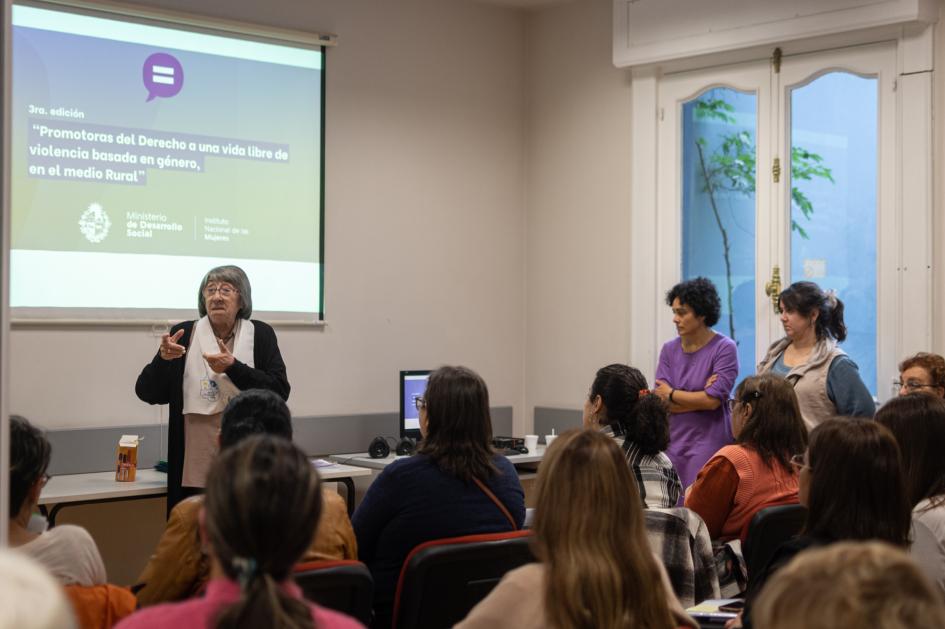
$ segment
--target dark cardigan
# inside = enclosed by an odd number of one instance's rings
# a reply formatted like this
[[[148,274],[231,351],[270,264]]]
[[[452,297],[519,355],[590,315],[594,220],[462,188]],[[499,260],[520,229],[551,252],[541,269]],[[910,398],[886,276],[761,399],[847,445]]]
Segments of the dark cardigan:
[[[183,382],[185,358],[167,361],[156,352],[151,362],[144,367],[136,382],[135,390],[139,399],[150,404],[169,404],[168,463],[167,513],[186,495],[181,486],[185,445],[183,411]],[[267,323],[251,320],[255,330],[253,354],[255,369],[237,360],[225,373],[240,390],[259,388],[272,390],[284,399],[288,398],[290,387],[274,330]],[[172,335],[183,328],[184,333],[178,343],[189,348],[194,321],[186,321],[173,326],[170,331]]]

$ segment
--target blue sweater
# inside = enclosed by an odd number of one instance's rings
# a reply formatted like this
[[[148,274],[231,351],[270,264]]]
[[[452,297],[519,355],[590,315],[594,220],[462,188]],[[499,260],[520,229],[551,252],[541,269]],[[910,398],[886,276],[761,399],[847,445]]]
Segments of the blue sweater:
[[[418,454],[389,464],[372,483],[352,519],[358,545],[359,558],[370,568],[375,584],[374,603],[379,616],[390,614],[402,562],[414,547],[430,540],[465,535],[511,531],[509,520],[475,483],[466,483],[441,471],[437,465],[425,455]],[[506,457],[497,455],[493,461],[500,474],[489,479],[481,479],[504,505],[521,529],[525,515],[524,494],[516,470]]]

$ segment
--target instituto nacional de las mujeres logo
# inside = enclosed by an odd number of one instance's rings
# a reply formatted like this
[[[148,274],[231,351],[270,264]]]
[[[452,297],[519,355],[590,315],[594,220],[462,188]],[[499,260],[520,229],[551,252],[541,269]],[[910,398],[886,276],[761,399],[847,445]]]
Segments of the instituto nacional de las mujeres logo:
[[[104,240],[108,234],[111,226],[111,221],[108,215],[99,203],[91,203],[88,207],[82,214],[78,222],[80,230],[87,240],[92,243],[98,243]]]

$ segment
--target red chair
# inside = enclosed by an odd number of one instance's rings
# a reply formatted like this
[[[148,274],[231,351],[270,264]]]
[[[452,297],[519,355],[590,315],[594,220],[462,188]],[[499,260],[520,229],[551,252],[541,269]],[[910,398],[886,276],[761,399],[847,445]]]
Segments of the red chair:
[[[350,560],[324,560],[298,564],[293,571],[293,578],[302,591],[306,599],[317,604],[346,614],[356,619],[366,626],[371,625],[374,582],[370,572],[366,565],[358,561]]]
[[[393,608],[393,629],[434,629],[452,626],[464,618],[475,605],[486,597],[508,571],[535,561],[530,545],[531,531],[526,530],[492,534],[481,534],[435,540],[421,544],[414,548],[406,558],[399,577]]]

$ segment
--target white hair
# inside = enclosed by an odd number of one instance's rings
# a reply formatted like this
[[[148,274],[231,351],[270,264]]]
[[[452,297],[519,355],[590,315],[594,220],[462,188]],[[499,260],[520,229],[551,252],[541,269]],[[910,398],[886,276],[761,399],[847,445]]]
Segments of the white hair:
[[[73,616],[72,609],[61,585],[36,562],[26,555],[15,550],[0,548],[0,629],[76,629],[77,625]]]

